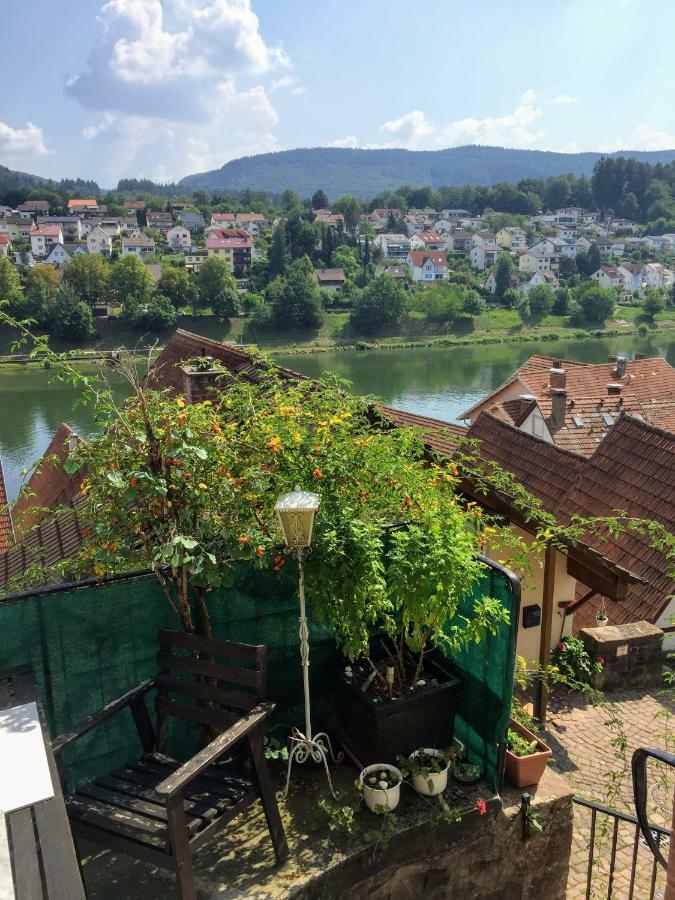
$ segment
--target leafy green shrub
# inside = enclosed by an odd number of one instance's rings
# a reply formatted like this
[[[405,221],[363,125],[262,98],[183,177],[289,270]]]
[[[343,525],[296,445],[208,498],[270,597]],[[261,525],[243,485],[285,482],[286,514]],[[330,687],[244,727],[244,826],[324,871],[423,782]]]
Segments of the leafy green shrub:
[[[508,750],[516,756],[521,757],[527,756],[537,752],[538,747],[537,740],[529,741],[513,729],[509,729],[507,733],[507,742]]]
[[[567,637],[556,645],[551,654],[551,663],[557,668],[567,684],[572,688],[592,685],[596,675],[602,670],[602,662],[593,662],[581,639],[574,637]]]

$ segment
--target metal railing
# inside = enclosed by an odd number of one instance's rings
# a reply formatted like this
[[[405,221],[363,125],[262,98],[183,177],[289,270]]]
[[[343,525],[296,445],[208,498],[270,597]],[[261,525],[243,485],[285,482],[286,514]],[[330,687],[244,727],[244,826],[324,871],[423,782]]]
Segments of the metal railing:
[[[645,840],[637,817],[621,812],[591,801],[575,796],[573,799],[576,804],[591,811],[590,833],[586,875],[586,899],[604,896],[609,900],[615,895],[628,900],[654,900],[660,860]],[[622,885],[620,894],[613,894],[616,886],[617,868],[617,851],[619,847],[620,828],[624,832],[632,833],[632,850],[628,889],[628,893],[624,894]],[[654,846],[659,854],[662,843],[667,844],[671,834],[671,830],[650,824],[649,828]],[[646,862],[643,858],[641,875],[646,875],[649,882],[649,894],[645,893],[646,884],[635,885],[638,875],[639,853],[641,846],[648,850],[649,858]],[[600,851],[605,855],[606,849],[597,839],[598,829],[602,828],[604,837],[607,824],[611,829],[611,843],[609,847],[609,865],[600,856]],[[601,815],[608,820],[599,825],[598,819]],[[620,874],[624,876],[623,866]]]

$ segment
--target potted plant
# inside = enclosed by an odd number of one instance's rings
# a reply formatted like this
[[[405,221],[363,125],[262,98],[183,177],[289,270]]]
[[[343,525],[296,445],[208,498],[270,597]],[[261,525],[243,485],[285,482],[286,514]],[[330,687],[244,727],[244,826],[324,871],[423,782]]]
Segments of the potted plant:
[[[457,755],[451,751],[446,751],[430,748],[422,748],[415,751],[406,759],[401,761],[401,769],[412,776],[413,787],[421,794],[427,796],[436,796],[443,793],[447,786],[448,770]]]
[[[517,721],[511,718],[507,738],[506,761],[505,768],[507,777],[516,787],[521,788],[538,784],[545,770],[552,753],[551,749],[532,732]]]
[[[608,617],[606,613],[605,603],[604,599],[603,599],[599,608],[596,613],[596,627],[604,627],[608,625],[609,621]]]
[[[401,771],[393,765],[385,764],[374,764],[363,769],[360,775],[359,780],[363,793],[364,800],[368,808],[373,812],[380,813],[394,810],[398,805],[400,798],[400,787],[403,777]]]

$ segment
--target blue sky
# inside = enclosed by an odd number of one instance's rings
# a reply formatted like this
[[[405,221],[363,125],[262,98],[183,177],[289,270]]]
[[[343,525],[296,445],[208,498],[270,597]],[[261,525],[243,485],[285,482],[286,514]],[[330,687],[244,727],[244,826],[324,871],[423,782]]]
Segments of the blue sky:
[[[668,37],[675,31],[674,0],[481,0],[428,0],[422,5],[404,0],[159,0],[23,0],[3,8],[2,52],[5,86],[0,95],[0,164],[53,177],[93,177],[106,187],[127,175],[165,180],[216,167],[240,155],[304,146],[389,146],[429,149],[472,143],[555,150],[667,149],[675,147],[675,60]]]

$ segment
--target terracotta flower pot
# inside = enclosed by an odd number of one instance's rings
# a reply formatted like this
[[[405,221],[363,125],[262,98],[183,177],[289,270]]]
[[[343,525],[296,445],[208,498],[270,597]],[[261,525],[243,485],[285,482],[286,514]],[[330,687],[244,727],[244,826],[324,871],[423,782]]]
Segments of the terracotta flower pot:
[[[518,788],[522,788],[538,784],[545,770],[552,753],[551,749],[533,733],[516,721],[511,718],[509,728],[518,733],[529,742],[536,741],[537,749],[534,753],[524,756],[517,756],[507,749],[506,756],[505,771],[510,782]]]

